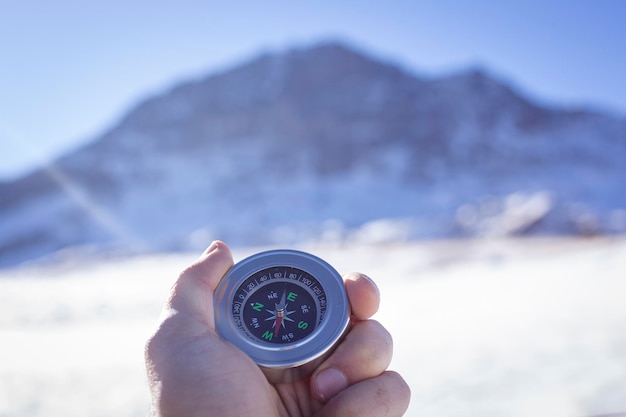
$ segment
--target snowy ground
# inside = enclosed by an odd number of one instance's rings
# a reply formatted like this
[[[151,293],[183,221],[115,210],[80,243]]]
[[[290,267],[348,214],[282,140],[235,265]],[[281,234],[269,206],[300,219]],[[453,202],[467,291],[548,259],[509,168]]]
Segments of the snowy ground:
[[[404,374],[414,393],[408,416],[450,417],[461,416],[523,416],[576,417],[626,412],[626,240],[603,240],[525,239],[521,240],[446,241],[396,244],[328,246],[312,245],[300,248],[324,257],[340,271],[361,270],[377,280],[384,300],[377,318],[394,334],[395,356],[391,367]],[[154,324],[169,287],[177,273],[193,259],[196,254],[166,255],[23,268],[0,272],[0,417],[146,416],[149,398],[143,372],[142,346]],[[237,260],[256,250],[235,250]]]

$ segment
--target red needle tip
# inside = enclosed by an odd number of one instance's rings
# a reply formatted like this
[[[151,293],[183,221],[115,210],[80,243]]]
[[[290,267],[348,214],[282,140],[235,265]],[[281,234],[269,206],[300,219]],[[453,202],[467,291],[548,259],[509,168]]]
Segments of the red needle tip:
[[[282,320],[282,316],[281,318],[280,316],[276,318],[276,321],[274,331],[274,336],[276,337],[278,334]]]

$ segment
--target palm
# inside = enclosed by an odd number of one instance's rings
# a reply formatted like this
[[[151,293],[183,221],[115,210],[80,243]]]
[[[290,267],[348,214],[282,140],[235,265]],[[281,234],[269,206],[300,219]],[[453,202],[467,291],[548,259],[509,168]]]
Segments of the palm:
[[[170,344],[167,352],[160,352],[159,356],[166,356],[177,365],[170,368],[172,373],[169,377],[179,382],[174,386],[163,386],[165,398],[175,398],[171,411],[172,415],[218,415],[226,417],[232,416],[253,415],[261,417],[288,416],[309,416],[321,408],[321,404],[311,397],[308,381],[273,385],[269,383],[256,364],[236,347],[220,339],[213,330],[197,319],[191,320],[183,314],[174,314],[161,326],[195,336],[178,339],[175,344]],[[198,399],[202,399],[202,404],[198,407]],[[183,408],[191,405],[194,410]],[[205,414],[201,410],[207,410]]]

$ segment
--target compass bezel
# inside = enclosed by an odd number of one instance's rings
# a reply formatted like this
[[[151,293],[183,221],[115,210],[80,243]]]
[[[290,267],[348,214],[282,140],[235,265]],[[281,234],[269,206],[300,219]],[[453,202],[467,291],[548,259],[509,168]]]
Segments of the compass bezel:
[[[279,379],[285,379],[285,373],[273,371],[310,367],[312,362],[318,363],[342,337],[349,325],[349,304],[343,280],[337,271],[328,263],[315,255],[297,250],[280,249],[261,252],[248,257],[234,265],[222,279],[215,292],[214,301],[216,330],[221,337],[237,346],[257,363],[269,375],[280,375]],[[293,343],[279,344],[262,342],[246,334],[238,328],[233,316],[232,309],[235,295],[244,281],[260,271],[278,267],[289,267],[299,269],[311,275],[318,281],[326,295],[326,310],[324,318],[308,336]],[[292,372],[290,378],[299,377],[302,372]],[[278,280],[291,281],[287,278],[278,278]],[[260,289],[256,288],[251,293]]]

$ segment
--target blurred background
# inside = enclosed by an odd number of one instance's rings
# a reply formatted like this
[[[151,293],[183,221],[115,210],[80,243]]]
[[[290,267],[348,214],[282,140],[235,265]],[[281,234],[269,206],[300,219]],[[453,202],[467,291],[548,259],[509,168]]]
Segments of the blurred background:
[[[147,400],[141,367],[141,347],[173,277],[215,238],[228,242],[240,257],[262,248],[292,246],[320,253],[340,269],[375,271],[387,296],[379,317],[396,337],[396,367],[406,375],[415,393],[409,415],[466,415],[468,409],[479,415],[599,415],[626,411],[626,317],[619,294],[626,294],[623,276],[626,252],[626,56],[623,50],[625,5],[619,1],[487,2],[284,2],[237,4],[192,1],[89,4],[73,0],[51,3],[0,1],[0,310],[0,335],[10,353],[0,360],[0,416],[77,415],[145,415]],[[422,316],[410,330],[398,326],[397,316]],[[393,302],[408,293],[415,294],[419,309]],[[59,401],[75,391],[75,401]],[[507,333],[507,344],[493,335]]]

